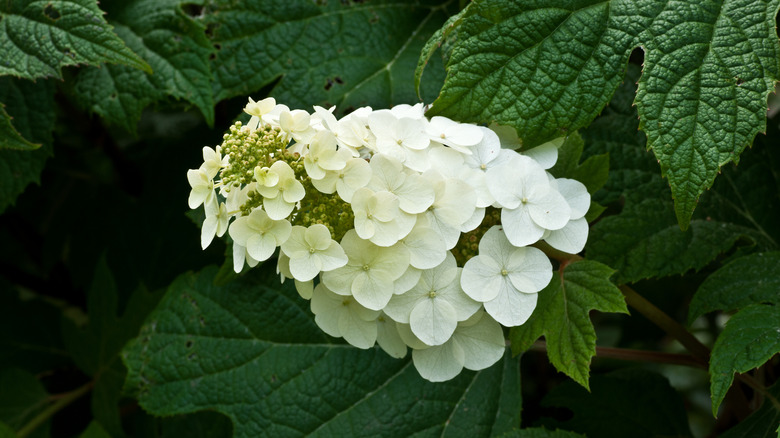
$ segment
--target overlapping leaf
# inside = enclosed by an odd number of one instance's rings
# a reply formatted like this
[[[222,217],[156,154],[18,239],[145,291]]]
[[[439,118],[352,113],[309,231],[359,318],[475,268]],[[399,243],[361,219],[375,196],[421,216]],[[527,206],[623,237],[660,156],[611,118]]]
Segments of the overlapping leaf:
[[[378,349],[360,350],[347,345],[331,343],[314,323],[306,302],[299,298],[289,283],[278,288],[278,277],[270,273],[254,273],[221,287],[213,285],[217,269],[211,268],[200,273],[184,275],[173,283],[155,311],[149,316],[138,337],[130,342],[122,354],[129,373],[126,390],[136,393],[141,406],[155,415],[168,415],[214,409],[231,417],[236,437],[321,435],[406,436],[421,432],[452,436],[487,436],[501,433],[519,425],[520,392],[518,363],[508,356],[493,367],[479,372],[466,372],[443,385],[423,381],[409,359],[394,360]]]
[[[0,420],[14,430],[19,430],[37,415],[46,408],[49,402],[49,394],[36,377],[27,371],[15,368],[0,370],[0,392],[3,396],[0,400]],[[50,422],[46,421],[39,430],[43,436],[47,436]]]
[[[769,303],[780,305],[780,252],[769,252],[767,253],[758,253],[735,259],[708,277],[693,297],[689,306],[688,325],[692,324],[700,315],[717,310],[732,311],[754,304]]]
[[[645,137],[637,128],[636,110],[630,106],[634,83],[639,74],[638,66],[629,66],[629,72],[624,83],[619,89],[612,103],[596,121],[583,132],[588,154],[609,152],[611,172],[605,187],[595,198],[603,203],[623,203],[620,214],[604,218],[592,228],[586,250],[587,257],[602,262],[616,269],[615,281],[619,283],[635,282],[647,278],[658,278],[700,269],[737,244],[764,246],[766,241],[762,233],[745,222],[717,221],[705,216],[695,218],[686,231],[681,231],[674,217],[668,186],[657,173],[657,165],[645,148]]]
[[[215,51],[206,36],[204,27],[183,12],[180,6],[181,0],[136,0],[109,5],[108,20],[122,40],[151,66],[153,74],[124,66],[114,65],[81,69],[68,84],[69,94],[82,106],[98,114],[107,120],[133,132],[144,107],[156,101],[171,97],[187,100],[199,108],[210,126],[214,120],[214,102],[211,85],[211,74],[208,57]]]
[[[780,438],[780,409],[777,409],[769,400],[765,400],[761,407],[739,424],[723,433],[720,438]],[[780,382],[776,382],[768,391],[775,399],[780,399]]]
[[[528,321],[520,326],[512,328],[510,335],[513,353],[518,354],[527,350],[541,336],[545,336],[548,356],[552,364],[560,371],[566,374],[586,388],[589,387],[588,378],[591,359],[595,354],[596,333],[589,317],[589,311],[595,311],[628,313],[622,293],[608,280],[614,271],[606,266],[594,261],[583,260],[567,265],[539,295],[537,306]]]
[[[6,110],[13,119],[13,126],[23,138],[43,146],[34,150],[14,150],[0,148],[0,213],[13,204],[17,196],[31,183],[39,183],[44,164],[52,153],[52,134],[55,119],[54,102],[54,85],[49,81],[38,81],[38,83],[6,77],[0,77],[0,101],[6,105]]]
[[[643,128],[672,188],[677,219],[682,229],[687,227],[699,195],[711,185],[722,164],[735,160],[757,133],[765,129],[766,100],[780,74],[780,54],[774,20],[778,7],[778,1],[720,0],[669,3],[661,0],[557,1],[482,0],[473,2],[457,23],[457,39],[450,49],[445,85],[429,114],[444,115],[463,121],[490,122],[513,125],[528,144],[534,144],[587,125],[601,111],[621,81],[630,52],[641,45],[645,52],[645,66],[636,100]]]
[[[419,52],[427,39],[446,19],[445,7],[453,2],[424,1],[414,5],[387,0],[367,2],[294,2],[283,0],[259,0],[236,2],[214,1],[213,10],[204,18],[213,30],[213,42],[220,47],[212,65],[215,77],[215,97],[219,100],[235,96],[246,96],[280,78],[272,93],[280,101],[294,108],[311,108],[312,104],[337,105],[341,109],[370,105],[385,107],[418,101],[411,81]],[[435,63],[422,96],[432,99],[440,86],[443,73],[440,63]]]
[[[733,380],[735,373],[743,373],[762,365],[774,355],[780,351],[780,304],[754,304],[740,310],[728,322],[724,330],[718,337],[713,348],[709,367],[711,382],[711,390],[713,415],[717,415],[717,410]]]
[[[0,3],[0,75],[11,75],[28,79],[34,79],[42,77],[54,77],[61,78],[61,68],[68,65],[89,64],[95,65],[106,62],[123,64],[135,68],[150,71],[149,65],[126,47],[122,41],[112,32],[95,0],[52,0],[50,1],[13,1]]]

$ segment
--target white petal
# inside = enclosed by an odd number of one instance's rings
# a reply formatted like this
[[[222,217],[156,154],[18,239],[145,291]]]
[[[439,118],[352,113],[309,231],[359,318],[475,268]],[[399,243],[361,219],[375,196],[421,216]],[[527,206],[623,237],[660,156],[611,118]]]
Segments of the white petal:
[[[413,288],[418,282],[422,273],[422,271],[411,266],[409,266],[406,271],[399,278],[394,281],[394,295],[403,294]]]
[[[558,230],[550,231],[549,235],[544,240],[554,248],[567,253],[576,254],[583,250],[587,241],[589,230],[587,222],[584,217],[579,219],[570,221],[562,228]]]
[[[545,288],[549,283],[552,278],[553,273],[552,266],[548,258],[541,250],[531,247],[526,247],[522,248],[516,248],[511,255],[509,263],[506,268],[508,272],[508,276],[513,286],[523,293],[535,293]]]
[[[297,291],[301,297],[307,300],[311,299],[313,295],[313,290],[314,288],[313,281],[309,281],[301,282],[303,281],[293,280]]]
[[[434,382],[441,382],[449,380],[456,376],[461,372],[465,358],[465,354],[462,348],[453,342],[448,342],[442,345],[413,351],[412,356],[415,367],[424,379]]]
[[[563,143],[566,137],[560,137],[553,140],[523,152],[522,154],[530,157],[540,164],[541,167],[548,170],[554,166],[558,158],[558,149]]]
[[[407,347],[401,338],[397,329],[395,321],[381,314],[377,321],[377,338],[376,340],[380,347],[389,355],[395,358],[401,358],[405,356],[407,352]]]
[[[460,280],[462,273],[462,268],[457,268],[457,273],[451,284],[437,291],[437,299],[446,300],[455,309],[457,321],[462,321],[467,319],[476,313],[482,306],[482,304],[470,298],[463,290],[460,284]]]
[[[520,247],[529,245],[538,241],[544,233],[545,229],[535,223],[530,216],[527,207],[521,204],[517,209],[502,209],[501,218],[502,227],[507,238],[515,246]]]
[[[517,326],[523,324],[531,315],[537,303],[538,294],[529,294],[520,292],[510,286],[503,288],[494,300],[484,303],[485,310],[497,321],[501,324],[507,327]],[[506,285],[512,285],[507,280]]]
[[[266,260],[272,256],[276,248],[276,241],[272,235],[268,234],[264,235],[254,234],[247,241],[246,245],[247,253],[256,260],[261,261]]]
[[[468,260],[463,269],[461,276],[461,286],[466,294],[471,298],[477,301],[482,302],[490,301],[496,297],[504,281],[501,272],[501,266],[494,260],[487,256],[479,255]]]
[[[546,229],[553,230],[560,229],[569,221],[571,214],[571,209],[566,201],[561,194],[554,189],[550,188],[544,195],[534,197],[534,199],[527,204],[529,214],[535,223]]]
[[[351,290],[353,295],[358,302],[366,308],[374,310],[380,310],[385,307],[388,302],[393,295],[393,281],[387,273],[377,270],[372,269],[369,273],[363,272],[358,274],[352,284]]]
[[[443,242],[430,227],[424,226],[415,226],[408,236],[402,239],[403,245],[409,250],[410,256],[410,264],[416,268],[421,269],[427,269],[435,267],[443,261],[446,256],[447,251]]]
[[[217,231],[218,219],[216,216],[210,216],[205,219],[202,225],[201,232],[201,241],[202,249],[206,249],[209,245],[215,236]]]
[[[476,324],[470,325],[459,324],[453,337],[453,343],[460,347],[464,353],[464,367],[471,370],[479,370],[484,369],[492,365],[502,358],[506,348],[502,329],[499,324],[487,315],[483,315]]]
[[[590,207],[591,197],[586,188],[581,182],[572,179],[561,178],[557,179],[558,190],[568,203],[571,209],[571,220],[575,220],[584,217]]]
[[[269,217],[274,220],[279,220],[287,218],[294,209],[294,203],[286,202],[282,193],[278,193],[274,198],[263,198],[263,206],[268,216]]]
[[[457,326],[457,319],[455,309],[446,301],[438,299],[434,297],[422,300],[413,308],[409,318],[412,331],[420,340],[429,345],[441,345],[449,339]]]
[[[368,322],[360,318],[353,312],[349,311],[342,313],[339,322],[339,329],[342,335],[347,342],[356,347],[363,349],[367,349],[373,347],[376,341],[377,333],[376,321]]]
[[[304,257],[294,258],[290,258],[289,265],[291,273],[296,280],[301,281],[309,281],[318,275],[321,270],[321,264],[316,256],[307,253]]]

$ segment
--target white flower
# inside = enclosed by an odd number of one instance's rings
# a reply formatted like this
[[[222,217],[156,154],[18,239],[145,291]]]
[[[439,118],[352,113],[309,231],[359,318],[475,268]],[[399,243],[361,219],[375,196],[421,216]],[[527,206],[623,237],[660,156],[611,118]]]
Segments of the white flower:
[[[456,122],[445,117],[435,116],[430,121],[426,128],[426,133],[431,140],[448,146],[464,154],[472,154],[471,147],[475,146],[482,140],[483,134],[479,127],[475,125]]]
[[[327,171],[325,175],[322,179],[316,180],[312,179],[312,183],[316,189],[323,193],[329,194],[336,191],[341,198],[347,202],[351,202],[354,192],[358,189],[366,186],[372,175],[370,165],[363,158],[350,158],[341,170]]]
[[[449,380],[457,376],[464,367],[471,370],[481,370],[491,366],[503,357],[506,348],[501,326],[488,315],[483,312],[478,312],[466,321],[460,322],[449,340],[441,345],[424,348],[414,348],[412,355],[414,365],[422,377],[433,382],[439,382]],[[402,325],[398,323],[399,331],[403,339]]]
[[[516,326],[525,322],[530,316],[537,303],[537,292],[545,288],[552,278],[552,266],[548,258],[538,248],[526,247],[514,247],[507,239],[500,226],[494,226],[485,233],[479,244],[479,255],[472,258],[465,264],[461,278],[461,285],[466,294],[476,301],[483,302],[486,310],[492,317],[505,326]]]
[[[234,242],[245,247],[248,254],[254,259],[260,261],[268,260],[274,252],[277,246],[281,245],[289,238],[291,231],[291,224],[286,220],[272,220],[262,209],[255,209],[247,216],[237,218],[231,225],[229,229],[229,233]]]
[[[204,203],[209,202],[214,198],[214,185],[212,177],[210,177],[207,171],[201,168],[202,169],[192,169],[188,170],[187,175],[188,181],[192,189],[189,196],[188,204],[191,209],[195,209]]]
[[[421,216],[410,233],[398,242],[406,247],[410,254],[410,265],[419,269],[430,269],[440,264],[445,258],[448,252],[442,239],[429,225],[425,216]]]
[[[428,155],[423,151],[430,145],[430,140],[424,132],[425,126],[423,120],[404,117],[398,118],[388,110],[373,111],[368,117],[369,126],[372,132],[376,137],[376,150],[380,153],[386,154],[394,157],[401,161],[405,166],[417,171],[425,171],[429,166]]]
[[[461,272],[452,254],[448,253],[446,260],[435,268],[423,271],[419,281],[411,290],[400,295],[394,295],[384,309],[387,314],[396,321],[404,323],[409,323],[414,334],[427,345],[440,345],[447,341],[455,330],[458,321],[466,320],[482,306],[467,296],[461,288],[460,283]]]
[[[589,208],[591,199],[586,187],[578,181],[564,178],[559,178],[553,182],[561,194],[566,200],[571,209],[571,220],[561,229],[545,232],[543,239],[554,248],[568,253],[575,254],[583,250],[587,241],[589,230],[588,224],[584,217]]]
[[[346,149],[337,149],[336,139],[330,131],[321,131],[314,135],[309,146],[309,151],[304,157],[304,166],[309,177],[313,180],[318,180],[325,177],[327,171],[338,171],[345,167],[347,160],[351,158],[350,152]]]
[[[252,116],[246,126],[253,130],[257,129],[263,117],[270,112],[276,107],[276,103],[275,98],[269,97],[260,101],[256,102],[250,97],[249,102],[244,108],[244,112]]]
[[[286,162],[280,161],[275,161],[269,169],[269,172],[273,172],[277,174],[279,179],[276,185],[270,187],[258,185],[256,190],[264,197],[263,205],[269,217],[276,220],[283,219],[290,215],[296,203],[305,197],[305,190],[303,186],[296,178],[293,170]]]
[[[539,240],[546,230],[554,230],[562,228],[569,221],[571,209],[561,194],[551,186],[544,169],[531,158],[517,154],[506,162],[488,171],[487,176],[488,189],[502,208],[501,219],[506,235],[514,246],[526,246]]]
[[[399,198],[392,193],[385,191],[374,192],[367,188],[360,188],[352,195],[351,204],[354,215],[355,230],[360,238],[368,240],[379,246],[387,247],[393,245],[408,234],[414,226],[416,218],[403,212],[399,208]]]
[[[326,333],[335,337],[342,337],[353,346],[364,349],[371,348],[375,344],[377,337],[377,325],[376,320],[379,315],[378,311],[368,309],[359,304],[353,297],[338,295],[329,290],[325,284],[321,283],[314,288],[311,300],[311,309],[315,316],[315,323]]]
[[[200,168],[206,171],[210,179],[214,178],[220,170],[228,164],[229,156],[222,157],[220,149],[218,145],[215,150],[209,147],[205,147],[202,149],[204,162]]]
[[[431,170],[424,173],[423,177],[432,185],[435,195],[435,200],[431,207],[425,212],[429,225],[443,239],[446,249],[451,249],[456,245],[460,235],[461,226],[471,219],[474,213],[477,195],[473,188],[461,180],[452,178],[444,179],[437,171]]]
[[[398,245],[386,248],[377,246],[365,240],[359,238],[355,230],[349,230],[341,241],[341,245],[349,259],[345,266],[326,272],[322,273],[322,281],[329,289],[338,294],[345,295],[353,295],[358,302],[369,309],[380,310],[387,304],[393,294],[394,288],[393,282],[400,277],[407,269],[409,265],[409,252],[403,247]]]
[[[367,187],[375,191],[387,191],[397,196],[399,201],[399,208],[405,212],[411,214],[422,213],[431,206],[435,198],[433,187],[418,174],[405,171],[404,167],[398,159],[382,154],[377,154],[372,157],[370,164],[373,175]]]
[[[309,113],[303,110],[296,110],[288,111],[282,110],[279,115],[279,126],[287,135],[299,143],[305,144],[309,144],[313,138],[316,132],[312,126],[311,128],[311,117]]]
[[[323,224],[314,224],[307,228],[300,226],[293,226],[289,237],[281,246],[282,251],[290,258],[289,263],[290,274],[298,281],[311,281],[320,271],[329,271],[344,266],[347,262],[348,258],[339,244],[331,238],[329,230]]]
[[[209,246],[215,235],[221,237],[227,231],[229,218],[225,203],[217,203],[216,198],[211,198],[213,199],[205,204],[205,211],[206,217],[202,225],[201,232],[201,238],[202,250]]]

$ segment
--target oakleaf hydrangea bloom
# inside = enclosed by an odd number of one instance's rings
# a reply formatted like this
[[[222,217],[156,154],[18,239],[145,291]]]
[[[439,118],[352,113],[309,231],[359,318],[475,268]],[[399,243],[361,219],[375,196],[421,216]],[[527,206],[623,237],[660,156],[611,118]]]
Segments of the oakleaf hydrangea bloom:
[[[502,328],[525,324],[539,303],[537,297],[553,278],[553,265],[542,250],[551,248],[572,253],[583,250],[589,230],[585,216],[590,206],[590,195],[582,182],[553,176],[547,171],[555,165],[564,137],[527,149],[511,127],[467,125],[444,117],[426,118],[424,105],[399,105],[390,109],[359,108],[339,119],[334,108],[292,109],[269,98],[257,101],[250,99],[244,110],[251,117],[247,125],[236,121],[216,147],[202,148],[203,164],[187,172],[190,208],[205,208],[200,241],[204,249],[218,237],[229,236],[236,273],[264,262],[274,264],[281,281],[292,280],[302,300],[309,300],[315,323],[326,333],[364,350],[377,345],[393,358],[405,357],[411,347],[413,363],[422,377],[435,382],[454,378],[462,369],[481,370],[494,364],[505,354],[506,346]]]

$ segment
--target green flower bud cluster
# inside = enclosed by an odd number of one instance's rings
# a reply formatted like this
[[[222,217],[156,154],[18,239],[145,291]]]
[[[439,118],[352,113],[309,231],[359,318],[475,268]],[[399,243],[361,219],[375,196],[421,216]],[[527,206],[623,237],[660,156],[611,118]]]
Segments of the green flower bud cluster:
[[[307,196],[301,201],[301,205],[298,212],[293,221],[293,225],[300,225],[308,227],[314,224],[321,224],[327,227],[333,239],[340,242],[345,233],[354,227],[354,214],[350,205],[344,201],[336,194],[326,194],[319,191],[313,186],[309,177],[305,177],[302,182],[307,194]]]
[[[254,179],[254,170],[256,166],[268,167],[274,162],[287,155],[293,155],[286,152],[287,142],[280,134],[280,129],[267,126],[254,130],[244,129],[241,122],[236,122],[223,137],[223,142],[221,146],[221,153],[229,158],[229,163],[221,172],[222,184],[228,187],[240,187],[252,183]]]
[[[483,236],[491,227],[501,224],[501,210],[493,207],[487,207],[484,219],[478,228],[466,233],[462,233],[458,242],[452,251],[459,266],[464,266],[467,261],[478,254],[479,244]]]

